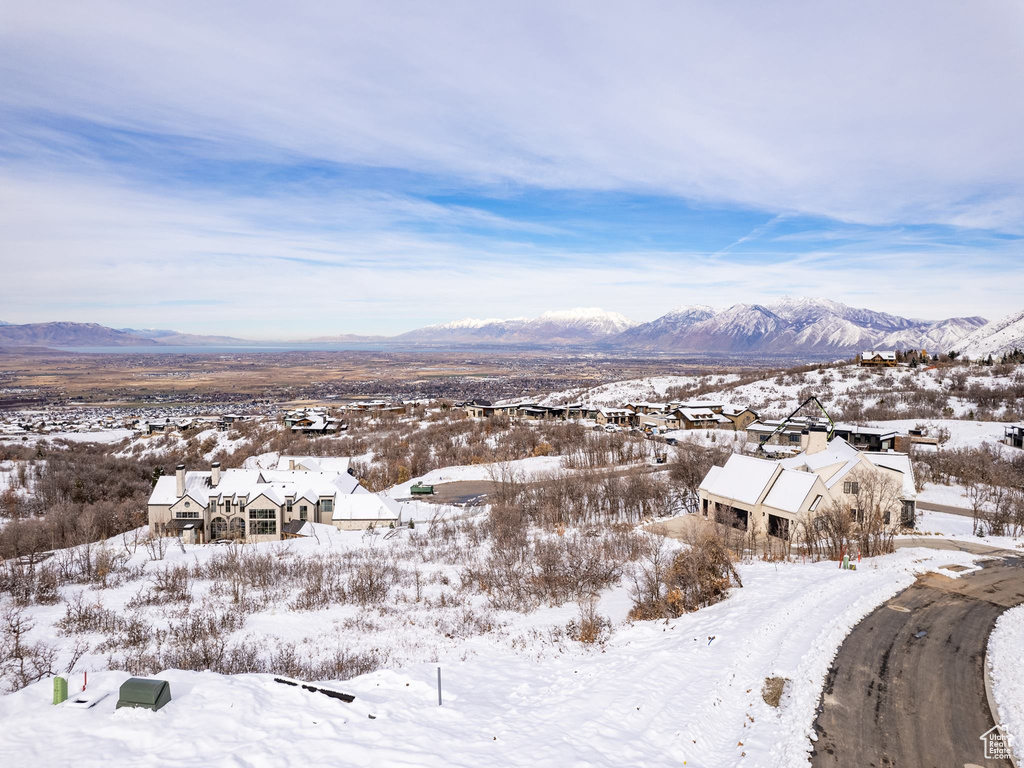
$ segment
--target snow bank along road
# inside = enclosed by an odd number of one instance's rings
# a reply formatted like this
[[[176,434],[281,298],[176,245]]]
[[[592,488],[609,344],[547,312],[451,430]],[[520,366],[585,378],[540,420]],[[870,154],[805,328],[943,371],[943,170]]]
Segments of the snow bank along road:
[[[994,725],[984,686],[984,664],[988,637],[997,619],[1007,608],[1024,603],[1024,559],[1009,558],[985,562],[981,570],[955,579],[931,573],[878,608],[857,625],[842,645],[827,678],[820,712],[815,725],[819,737],[811,763],[816,766],[1008,766],[1009,762],[985,760],[981,736]]]

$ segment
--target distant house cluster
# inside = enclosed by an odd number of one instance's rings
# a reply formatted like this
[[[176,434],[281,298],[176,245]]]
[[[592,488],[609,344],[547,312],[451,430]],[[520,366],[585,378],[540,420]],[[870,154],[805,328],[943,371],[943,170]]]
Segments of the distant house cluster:
[[[296,433],[325,435],[347,430],[347,425],[342,418],[332,416],[328,409],[323,407],[310,407],[285,412],[283,419],[285,427]]]
[[[114,415],[76,415],[70,411],[62,414],[26,411],[0,415],[0,436],[17,438],[31,434],[46,435],[61,433],[81,433],[100,432],[112,429],[130,428],[134,422]]]
[[[186,471],[185,465],[178,465],[174,476],[159,477],[150,498],[148,508],[150,530],[156,534],[177,536],[190,543],[201,543],[223,539],[239,539],[256,542],[277,540],[301,534],[307,523],[323,523],[346,531],[398,525],[402,522],[400,505],[389,498],[366,491],[349,471],[349,458],[282,455],[274,469],[221,468],[219,463],[213,463],[207,471]]]
[[[677,430],[716,429],[742,430],[757,419],[757,414],[749,408],[715,401],[627,402],[615,407],[603,407],[574,403],[550,406],[531,401],[508,404],[494,404],[478,400],[460,404],[469,416],[481,418],[505,414],[511,419],[536,420],[592,420],[596,425],[611,428],[632,428],[651,433],[661,433]]]
[[[137,420],[133,425],[136,431],[146,435],[178,433],[185,433],[195,430],[215,429],[224,430],[235,424],[249,420],[251,417],[232,413],[219,415],[186,417],[162,417]]]
[[[769,419],[754,421],[745,428],[749,440],[759,446],[762,453],[777,456],[785,456],[807,451],[817,432],[823,430],[833,438],[840,438],[858,450],[877,452],[895,451],[904,452],[911,450],[913,445],[937,445],[937,438],[925,435],[919,430],[910,430],[908,434],[889,427],[860,426],[844,423],[830,423],[811,417],[792,417],[788,419]]]

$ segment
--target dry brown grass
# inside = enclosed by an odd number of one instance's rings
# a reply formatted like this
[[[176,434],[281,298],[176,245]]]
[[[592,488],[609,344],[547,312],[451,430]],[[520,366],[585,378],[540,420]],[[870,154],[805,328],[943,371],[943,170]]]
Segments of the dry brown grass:
[[[775,677],[767,677],[762,688],[762,698],[768,705],[774,708],[778,708],[787,683],[789,682],[789,678]]]

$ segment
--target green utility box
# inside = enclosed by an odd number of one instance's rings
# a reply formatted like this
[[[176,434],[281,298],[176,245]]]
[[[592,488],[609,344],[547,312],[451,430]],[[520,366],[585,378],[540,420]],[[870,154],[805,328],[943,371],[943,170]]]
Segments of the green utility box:
[[[434,485],[424,485],[417,483],[411,486],[411,494],[416,495],[434,495]]]
[[[55,705],[60,704],[66,701],[68,697],[68,687],[66,679],[58,676],[54,678],[53,685],[53,704]]]
[[[150,709],[154,711],[158,710],[168,703],[171,699],[169,683],[163,680],[136,678],[131,678],[121,685],[119,692],[119,699],[115,708],[128,707],[138,707]]]

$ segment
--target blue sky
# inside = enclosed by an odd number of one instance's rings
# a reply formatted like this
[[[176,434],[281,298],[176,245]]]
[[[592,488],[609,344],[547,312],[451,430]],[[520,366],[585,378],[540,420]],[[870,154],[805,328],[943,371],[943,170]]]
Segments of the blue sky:
[[[0,304],[0,321],[30,322],[58,319],[270,338],[394,332],[463,317],[521,316],[576,306],[599,306],[647,321],[680,304],[766,302],[786,294],[819,296],[914,317],[1006,314],[1024,306],[1024,102],[1024,9],[1010,3],[866,3],[848,8],[806,3],[516,3],[349,3],[139,4],[104,2],[71,8],[43,1],[0,9]]]

